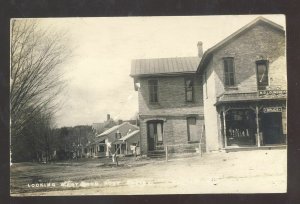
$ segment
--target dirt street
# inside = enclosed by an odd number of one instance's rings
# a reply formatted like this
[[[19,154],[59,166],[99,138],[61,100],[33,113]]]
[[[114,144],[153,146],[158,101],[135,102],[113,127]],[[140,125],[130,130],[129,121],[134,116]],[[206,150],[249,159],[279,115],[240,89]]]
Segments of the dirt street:
[[[278,149],[276,150],[258,150],[234,152],[227,153],[221,152],[205,154],[201,157],[197,155],[181,158],[172,158],[167,162],[163,159],[153,159],[141,158],[137,160],[132,157],[120,158],[119,167],[112,164],[111,160],[107,159],[83,159],[78,161],[66,162],[60,162],[45,164],[23,163],[13,164],[11,168],[11,196],[50,195],[105,195],[109,194],[114,195],[139,194],[190,194],[213,193],[273,193],[286,192],[287,174],[287,153],[286,149]]]

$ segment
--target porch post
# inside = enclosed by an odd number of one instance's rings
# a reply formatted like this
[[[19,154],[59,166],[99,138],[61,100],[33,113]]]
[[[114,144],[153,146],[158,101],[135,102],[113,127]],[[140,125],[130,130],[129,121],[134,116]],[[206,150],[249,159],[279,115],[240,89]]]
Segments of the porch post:
[[[128,154],[128,148],[127,141],[125,141],[126,154],[127,156]]]
[[[258,117],[259,112],[259,108],[257,104],[256,107],[256,119],[257,133],[257,146],[260,147],[261,146],[260,142],[259,127],[259,117],[258,119],[259,115]]]
[[[226,112],[224,106],[222,111],[223,117],[223,123],[224,131],[223,129],[224,133],[224,138],[225,142],[224,140],[225,148],[227,147],[227,138],[226,123]]]

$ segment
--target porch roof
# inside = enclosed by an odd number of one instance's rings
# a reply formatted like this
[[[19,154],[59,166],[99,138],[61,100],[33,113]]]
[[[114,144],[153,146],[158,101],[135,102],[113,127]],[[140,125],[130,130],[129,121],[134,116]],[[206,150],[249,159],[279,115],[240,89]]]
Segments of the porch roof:
[[[215,105],[218,105],[223,103],[240,102],[254,101],[273,100],[286,100],[287,96],[287,94],[286,90],[276,90],[269,93],[271,94],[268,94],[268,90],[264,91],[252,92],[243,93],[245,92],[242,92],[224,93],[217,97],[217,101]],[[267,92],[267,94],[263,94],[263,92]]]

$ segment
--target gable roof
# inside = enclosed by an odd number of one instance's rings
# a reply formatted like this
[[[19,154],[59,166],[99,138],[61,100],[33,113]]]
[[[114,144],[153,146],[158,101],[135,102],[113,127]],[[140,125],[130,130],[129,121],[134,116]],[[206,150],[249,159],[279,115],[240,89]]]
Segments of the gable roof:
[[[131,72],[130,76],[132,77],[143,76],[155,75],[168,74],[189,73],[196,73],[201,58],[197,57],[177,57],[173,58],[164,58],[142,59],[138,59],[132,60],[131,65]]]
[[[128,122],[125,122],[119,125],[114,126],[100,134],[95,137],[100,137],[105,136],[109,134],[118,129],[126,124],[132,126],[133,127],[137,127],[133,125]]]
[[[135,130],[131,132],[119,139],[120,140],[125,141],[135,135],[141,131],[139,130]]]
[[[283,33],[285,32],[283,27],[265,18],[260,16],[244,26],[235,32],[206,51],[205,52],[203,55],[197,70],[197,72],[199,72],[203,71],[203,70],[209,61],[213,53],[214,52],[224,46],[231,42],[233,40],[241,35],[247,31],[252,28],[256,25],[260,23],[262,23],[266,24],[279,31]]]

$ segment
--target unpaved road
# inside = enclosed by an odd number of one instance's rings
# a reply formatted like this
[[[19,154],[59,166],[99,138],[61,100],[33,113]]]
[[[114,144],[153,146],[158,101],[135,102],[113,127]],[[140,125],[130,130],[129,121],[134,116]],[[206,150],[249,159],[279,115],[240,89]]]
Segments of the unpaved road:
[[[152,159],[141,159],[137,161],[133,158],[123,158],[120,162],[120,166],[116,167],[110,164],[110,160],[100,159],[86,160],[70,163],[38,164],[26,163],[18,164],[14,164],[11,169],[11,184],[12,196],[49,195],[105,195],[109,194],[113,195],[156,194],[190,194],[213,193],[277,193],[286,192],[287,175],[287,151],[282,150],[263,150],[247,151],[226,153],[220,152],[216,153],[204,154],[203,157],[197,156],[185,158],[171,159],[168,163],[162,159],[158,160]],[[33,185],[46,182],[55,184],[55,187],[33,187],[29,185]]]

